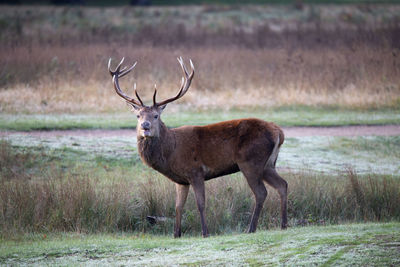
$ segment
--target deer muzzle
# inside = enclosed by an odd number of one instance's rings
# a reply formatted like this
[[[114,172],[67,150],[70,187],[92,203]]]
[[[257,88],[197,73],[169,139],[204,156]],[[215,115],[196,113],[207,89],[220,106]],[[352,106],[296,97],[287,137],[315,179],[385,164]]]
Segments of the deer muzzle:
[[[150,137],[152,136],[151,131],[151,123],[148,121],[146,121],[142,123],[141,124],[142,135],[145,137]]]

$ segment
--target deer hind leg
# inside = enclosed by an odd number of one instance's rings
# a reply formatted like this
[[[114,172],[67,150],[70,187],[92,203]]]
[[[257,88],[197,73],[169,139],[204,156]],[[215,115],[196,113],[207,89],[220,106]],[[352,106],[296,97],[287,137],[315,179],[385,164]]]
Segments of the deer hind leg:
[[[281,202],[281,228],[286,230],[287,226],[287,191],[288,185],[286,181],[276,172],[275,168],[271,167],[268,167],[264,169],[264,173],[263,178],[268,184],[277,190],[280,196]]]
[[[185,204],[188,195],[189,189],[189,185],[184,185],[176,184],[176,201],[175,205],[176,215],[176,220],[175,224],[174,237],[176,238],[181,237],[181,223],[183,208]]]
[[[256,231],[257,226],[260,213],[263,207],[264,202],[267,196],[267,191],[262,179],[262,173],[254,170],[260,169],[255,166],[251,164],[240,164],[240,169],[243,173],[254,195],[255,199],[255,204],[250,224],[248,229],[248,233],[252,233]]]
[[[202,179],[193,179],[193,180],[192,184],[195,195],[195,197],[197,205],[200,215],[202,230],[202,236],[204,237],[208,237],[209,235],[205,217],[205,188],[204,179],[200,178]]]

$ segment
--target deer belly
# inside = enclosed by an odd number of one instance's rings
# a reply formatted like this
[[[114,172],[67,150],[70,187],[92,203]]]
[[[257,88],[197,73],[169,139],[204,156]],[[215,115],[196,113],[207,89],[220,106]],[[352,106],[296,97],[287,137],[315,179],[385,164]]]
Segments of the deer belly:
[[[207,169],[205,172],[205,180],[208,180],[222,176],[227,175],[238,172],[240,170],[237,164],[233,164],[224,168],[212,169]]]
[[[172,181],[178,184],[184,185],[188,185],[190,184],[188,180],[180,175],[179,175],[174,172],[170,171],[160,171],[162,174]]]

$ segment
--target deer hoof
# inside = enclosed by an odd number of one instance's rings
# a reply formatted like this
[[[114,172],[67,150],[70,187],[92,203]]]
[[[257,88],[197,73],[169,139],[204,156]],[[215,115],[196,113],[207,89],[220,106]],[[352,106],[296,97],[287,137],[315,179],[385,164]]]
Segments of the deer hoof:
[[[178,233],[174,233],[174,238],[181,238],[181,234],[179,231]]]

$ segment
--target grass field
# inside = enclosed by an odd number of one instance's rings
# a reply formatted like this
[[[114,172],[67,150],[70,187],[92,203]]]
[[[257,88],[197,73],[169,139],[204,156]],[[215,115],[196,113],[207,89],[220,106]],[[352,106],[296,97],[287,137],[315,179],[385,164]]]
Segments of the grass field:
[[[162,117],[168,126],[201,125],[235,118],[256,117],[285,126],[316,126],[400,124],[400,41],[399,37],[400,6],[393,4],[305,5],[221,5],[130,7],[0,6],[0,130],[108,129],[135,128],[136,120],[122,100],[114,92],[107,69],[108,58],[113,58],[113,66],[125,55],[127,63],[139,62],[132,75],[121,81],[121,86],[131,95],[134,81],[147,104],[151,98],[155,82],[161,99],[176,94],[181,76],[176,57],[192,58],[197,69],[192,87],[182,100],[168,106]],[[285,139],[277,164],[279,172],[289,183],[288,209],[289,231],[279,231],[279,196],[271,189],[259,220],[259,233],[245,236],[253,205],[253,195],[240,173],[207,182],[207,218],[212,237],[206,240],[199,239],[200,223],[193,192],[189,194],[183,217],[183,239],[172,239],[175,210],[173,183],[142,164],[137,153],[136,140],[128,137],[52,136],[41,137],[20,132],[0,139],[0,265],[195,265],[380,266],[399,265],[400,223],[400,143],[399,136],[319,137],[295,137]],[[151,226],[146,216],[160,216],[162,220]]]
[[[205,240],[197,237],[193,237],[176,240],[162,236],[143,234],[117,234],[91,235],[79,234],[29,235],[20,240],[3,240],[0,245],[0,264],[11,265],[102,265],[167,266],[176,265],[191,266],[218,265],[241,266],[263,266],[268,265],[307,266],[311,265],[324,266],[395,266],[400,264],[398,253],[400,242],[400,223],[373,224],[369,223],[332,226],[295,227],[286,231],[275,230],[259,232],[255,234],[237,234],[211,237]]]
[[[358,174],[367,174],[371,173],[380,174],[400,174],[400,166],[398,162],[400,158],[400,136],[381,136],[341,137],[319,136],[309,136],[307,137],[298,137],[286,138],[285,145],[281,150],[278,167],[295,171],[317,171],[331,174],[346,173],[350,167]],[[105,160],[117,162],[124,159],[129,165],[139,161],[139,156],[136,147],[136,138],[132,129],[132,136],[111,136],[107,137],[89,136],[69,136],[57,135],[44,137],[21,134],[17,135],[11,135],[5,138],[13,147],[19,151],[48,154],[48,158],[56,158],[63,159],[64,163],[69,160],[73,163],[85,162],[89,165],[91,161],[101,158]]]
[[[268,4],[278,4],[282,5],[295,4],[290,0],[248,0],[244,1],[232,0],[192,0],[188,1],[178,0],[174,0],[166,2],[162,0],[153,0],[148,2],[144,1],[145,4],[149,4],[157,6],[160,5],[162,6],[179,5],[225,5]],[[304,0],[298,1],[297,5],[300,7],[304,4],[372,4],[383,4],[381,3],[390,4],[394,4],[400,2],[397,0]],[[106,0],[84,0],[82,1],[75,1],[75,5],[76,4],[80,4],[84,6],[114,6],[129,5],[131,1],[129,0],[116,0],[112,1]],[[34,4],[38,5],[61,4],[68,4],[68,2],[72,2],[74,5],[74,1],[67,1],[31,0],[28,1],[24,0],[17,0],[18,4],[27,4],[31,5]],[[9,2],[9,4],[15,4],[15,1],[5,1],[5,3]]]
[[[225,120],[253,117],[259,118],[268,121],[272,121],[282,126],[332,126],[355,125],[371,125],[400,124],[400,110],[395,109],[365,110],[338,109],[315,107],[300,107],[287,108],[244,110],[231,110],[227,111],[219,110],[198,111],[196,112],[188,110],[178,111],[171,111],[167,108],[162,117],[164,122],[170,127],[176,127],[184,125],[202,125],[219,122]],[[127,107],[125,112],[109,113],[55,114],[0,114],[0,130],[13,130],[20,131],[43,130],[68,129],[104,129],[135,128],[137,122],[134,113]]]
[[[42,232],[75,231],[87,233],[126,231],[171,234],[173,229],[174,205],[174,185],[163,176],[143,165],[138,156],[134,139],[129,137],[39,137],[20,135],[11,135],[2,143],[0,159],[1,168],[0,213],[2,236],[8,238],[31,232]],[[326,224],[348,222],[398,220],[400,216],[397,207],[400,203],[399,154],[399,137],[389,137],[359,137],[355,138],[327,137],[310,138],[306,137],[288,138],[283,148],[277,165],[280,172],[289,183],[289,225]],[[241,174],[237,174],[207,182],[207,214],[214,223],[209,226],[211,233],[215,234],[244,231],[247,226],[253,201],[252,194]],[[259,230],[279,226],[279,198],[273,189],[270,193],[260,220]],[[194,198],[191,192],[184,214],[184,233],[189,234],[197,233],[200,227]],[[146,216],[159,216],[168,218],[165,222],[153,227],[146,222]]]

